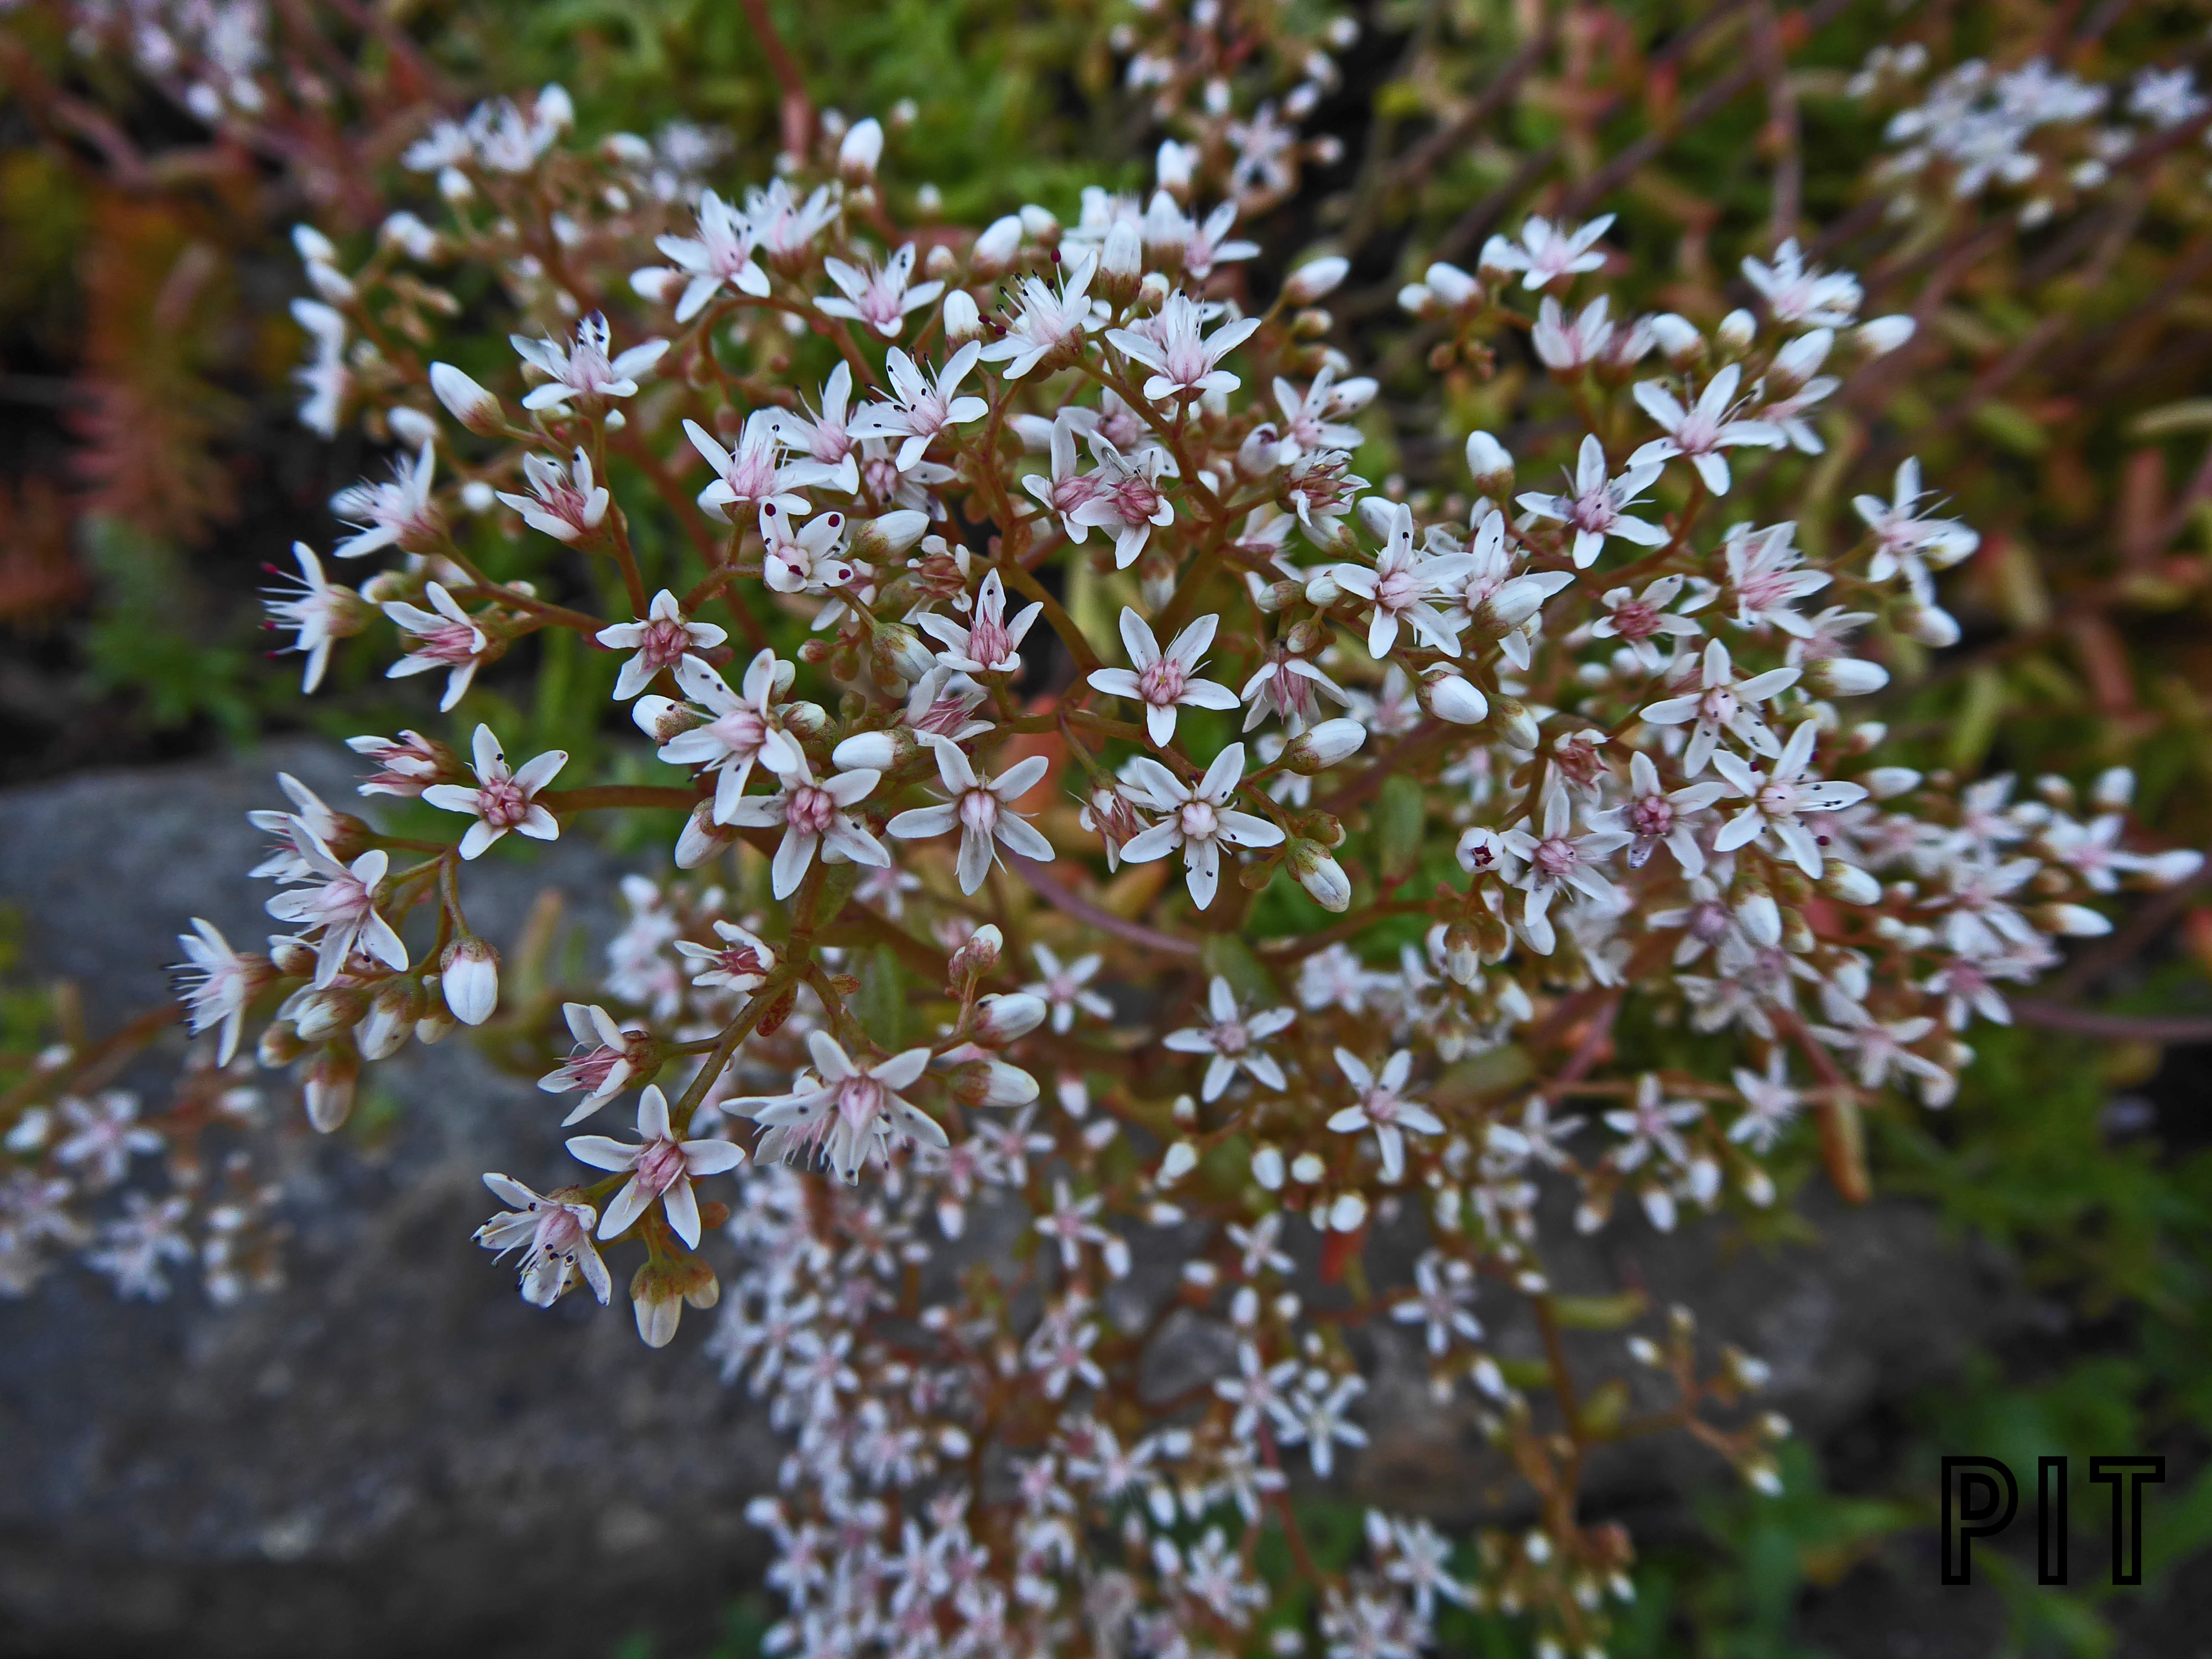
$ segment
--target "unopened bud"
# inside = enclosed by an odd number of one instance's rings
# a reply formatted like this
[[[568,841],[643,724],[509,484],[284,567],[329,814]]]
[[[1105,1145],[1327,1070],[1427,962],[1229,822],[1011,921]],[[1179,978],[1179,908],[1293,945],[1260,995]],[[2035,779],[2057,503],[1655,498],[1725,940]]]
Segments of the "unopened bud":
[[[1869,319],[1855,331],[1854,338],[1857,347],[1869,357],[1881,356],[1902,346],[1911,338],[1917,329],[1916,320],[1909,315],[1893,314]]]
[[[1262,1144],[1255,1148],[1252,1154],[1250,1166],[1254,1180],[1265,1190],[1271,1192],[1279,1190],[1285,1182],[1286,1171],[1284,1158],[1279,1149],[1271,1145]]]
[[[632,706],[632,717],[638,728],[659,744],[665,744],[705,722],[706,716],[685,704],[656,694],[640,697]]]
[[[1003,935],[994,924],[986,924],[978,927],[952,954],[948,963],[948,982],[957,996],[963,983],[980,977],[995,966],[1004,949]]]
[[[649,1347],[665,1347],[676,1335],[684,1303],[701,1309],[711,1308],[719,1302],[719,1283],[708,1262],[696,1256],[668,1257],[655,1255],[640,1267],[631,1281],[630,1292],[640,1336]]]
[[[289,1064],[304,1054],[307,1047],[289,1023],[280,1019],[273,1022],[262,1031],[257,1048],[257,1058],[262,1067],[274,1069]]]
[[[1859,658],[1833,657],[1817,659],[1807,665],[1800,684],[1814,696],[1865,695],[1883,688],[1891,678],[1887,669],[1878,663]]]
[[[1329,256],[1313,261],[1293,272],[1284,287],[1286,301],[1294,306],[1310,305],[1330,294],[1342,283],[1349,270],[1349,261],[1340,256]]]
[[[1304,589],[1304,597],[1309,603],[1325,609],[1341,597],[1343,591],[1336,580],[1333,570],[1325,568],[1309,580]]]
[[[504,428],[506,416],[497,398],[467,374],[449,364],[435,362],[429,368],[430,386],[437,398],[465,428],[483,435],[497,435]]]
[[[875,118],[866,118],[854,124],[845,134],[840,146],[838,163],[840,172],[848,181],[860,182],[872,179],[880,160],[884,143],[883,127]]]
[[[1510,452],[1489,432],[1479,429],[1469,434],[1466,441],[1465,452],[1468,468],[1478,492],[1498,500],[1508,500],[1514,486],[1515,462]]]
[[[1010,268],[1019,252],[1024,236],[1022,218],[1010,215],[996,220],[978,236],[971,250],[970,264],[979,276],[994,276]]]
[[[975,1060],[960,1066],[954,1073],[951,1092],[962,1105],[970,1107],[1012,1108],[1028,1104],[1039,1097],[1041,1089],[1034,1077],[1024,1070],[1001,1060]]]
[[[1284,755],[1285,763],[1291,770],[1309,775],[1320,772],[1349,757],[1362,747],[1368,734],[1359,722],[1348,718],[1336,718],[1320,722],[1291,742]]]
[[[410,975],[398,975],[384,982],[372,1000],[367,1017],[356,1027],[356,1041],[364,1059],[374,1061],[389,1057],[405,1043],[422,1011],[424,1001],[420,980]]]
[[[948,343],[958,345],[977,338],[981,331],[980,311],[972,295],[964,289],[954,288],[946,294],[943,307],[944,331]]]
[[[308,1043],[320,1042],[351,1027],[361,1019],[366,1009],[366,996],[359,990],[343,987],[305,990],[289,1000],[279,1012],[290,1022],[302,1041]]]
[[[2110,920],[2099,912],[2081,905],[2069,903],[2053,903],[2038,907],[2033,914],[2037,925],[2045,931],[2066,937],[2094,937],[2109,933],[2112,927]]]
[[[1043,1000],[1029,993],[985,995],[978,1002],[973,1035],[977,1042],[995,1045],[1011,1042],[1035,1030],[1044,1020],[1048,1011]],[[1031,1097],[1035,1097],[1035,1085],[1031,1084]]]
[[[1961,634],[1956,620],[1940,606],[1909,602],[1899,609],[1897,619],[1899,627],[1917,641],[1933,649],[1942,649],[1956,644]]]
[[[1831,859],[1825,861],[1820,884],[1822,891],[1841,902],[1856,905],[1872,905],[1881,901],[1881,884],[1871,874],[1856,866]]]
[[[898,510],[855,526],[848,548],[853,558],[875,563],[902,555],[918,543],[928,527],[928,515],[917,510]]]
[[[1418,699],[1422,707],[1437,718],[1455,725],[1477,726],[1488,717],[1491,705],[1481,691],[1461,675],[1445,672],[1425,677],[1419,684]]]
[[[329,1133],[341,1127],[349,1115],[355,1102],[362,1059],[349,1043],[334,1042],[325,1046],[310,1068],[303,1086],[304,1103],[312,1127],[320,1133]]]
[[[1109,231],[1103,249],[1099,270],[1099,291],[1104,297],[1119,305],[1126,305],[1135,298],[1143,274],[1143,245],[1140,233],[1135,222],[1125,219],[1117,221]]]
[[[1368,1208],[1366,1200],[1361,1194],[1351,1192],[1339,1194],[1328,1206],[1327,1219],[1331,1230],[1341,1235],[1358,1232],[1367,1220]]]
[[[896,623],[878,625],[873,631],[870,647],[872,660],[879,679],[895,678],[908,684],[920,681],[935,664],[934,653],[911,626]]]
[[[833,765],[841,771],[864,769],[888,771],[915,753],[919,746],[908,728],[902,727],[858,733],[837,744],[831,755]]]
[[[270,959],[280,975],[289,977],[309,977],[315,973],[319,963],[314,949],[298,939],[285,937],[271,937]]]
[[[1724,357],[1739,357],[1747,351],[1755,337],[1756,328],[1755,319],[1750,311],[1738,308],[1723,318],[1716,331],[1716,342]]]
[[[1524,705],[1516,699],[1503,696],[1491,700],[1490,708],[1499,738],[1510,748],[1533,751],[1539,745],[1540,735],[1536,721]]]
[[[1471,310],[1479,307],[1484,298],[1481,284],[1473,276],[1457,266],[1438,261],[1431,264],[1424,273],[1423,284],[1437,302],[1448,309],[1456,311]]]
[[[1352,889],[1346,874],[1331,854],[1315,842],[1300,838],[1291,841],[1285,860],[1296,880],[1316,902],[1332,913],[1341,914],[1349,908]]]
[[[489,943],[471,935],[461,938],[447,947],[441,962],[441,981],[447,1006],[460,1022],[479,1026],[490,1018],[497,1006],[499,955]]]
[[[1199,1154],[1194,1144],[1187,1140],[1178,1140],[1169,1146],[1164,1158],[1157,1178],[1158,1184],[1164,1186],[1177,1181],[1194,1169],[1199,1162]]]
[[[1706,343],[1702,332],[1686,319],[1674,313],[1662,313],[1649,319],[1654,340],[1671,367],[1681,373],[1695,367],[1706,355]]]
[[[673,861],[679,869],[696,869],[717,857],[738,838],[736,830],[716,824],[712,818],[713,801],[709,799],[696,805],[688,817],[674,850]]]
[[[1022,234],[1028,239],[1046,248],[1058,247],[1062,234],[1060,222],[1050,210],[1035,204],[1028,204],[1020,208],[1018,222]]]

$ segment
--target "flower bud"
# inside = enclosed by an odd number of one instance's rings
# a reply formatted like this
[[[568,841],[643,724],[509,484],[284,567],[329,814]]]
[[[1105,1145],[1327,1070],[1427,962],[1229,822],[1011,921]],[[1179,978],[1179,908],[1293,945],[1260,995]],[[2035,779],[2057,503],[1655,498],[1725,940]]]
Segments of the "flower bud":
[[[420,981],[410,975],[397,975],[386,981],[373,997],[367,1017],[355,1028],[356,1041],[364,1059],[374,1061],[387,1058],[404,1045],[422,1012],[424,1001]]]
[[[980,312],[974,297],[964,289],[953,288],[946,295],[943,307],[944,332],[948,342],[957,346],[977,338],[981,331]]]
[[[990,1044],[1006,1044],[1028,1034],[1043,1022],[1048,1011],[1043,1000],[1029,993],[988,994],[979,1000],[974,1029],[975,1041]],[[1032,1082],[1030,1097],[1034,1099],[1036,1088]]]
[[[485,941],[466,934],[448,946],[442,958],[441,981],[447,1006],[459,1021],[473,1026],[483,1024],[497,1008],[499,953]]]
[[[1421,706],[1435,717],[1455,725],[1477,726],[1487,718],[1491,706],[1482,692],[1462,677],[1448,672],[1424,677],[1419,686],[1418,697]]]
[[[1483,292],[1480,283],[1461,268],[1447,263],[1438,262],[1431,264],[1424,274],[1423,284],[1437,301],[1450,310],[1472,310],[1482,302]]]
[[[1304,596],[1308,602],[1318,607],[1326,608],[1341,597],[1343,591],[1335,580],[1333,570],[1325,568],[1309,580],[1304,588]]]
[[[1184,199],[1192,187],[1199,154],[1197,148],[1170,138],[1163,141],[1156,155],[1156,179],[1158,187],[1179,200]]]
[[[656,694],[640,697],[632,706],[631,714],[635,726],[657,743],[664,744],[703,723],[706,718],[696,710],[679,702]]]
[[[1900,347],[1911,338],[1917,329],[1916,320],[1909,315],[1893,314],[1870,319],[1859,325],[1854,335],[1856,344],[1869,357],[1880,357]]]
[[[1285,763],[1293,771],[1309,775],[1320,772],[1345,760],[1362,748],[1367,736],[1365,730],[1357,720],[1340,717],[1320,722],[1293,740],[1285,752]]]
[[[1397,303],[1401,309],[1416,317],[1427,318],[1437,306],[1437,296],[1425,283],[1407,283],[1398,290]]]
[[[280,1010],[280,1017],[288,1019],[304,1042],[312,1043],[325,1041],[351,1027],[362,1018],[366,1008],[365,994],[349,988],[335,987],[307,990],[294,994]]]
[[[299,939],[273,935],[270,940],[270,960],[279,975],[289,977],[310,977],[316,972],[317,955],[315,950]]]
[[[737,838],[736,830],[715,824],[712,818],[712,799],[700,802],[690,812],[675,848],[673,860],[678,869],[693,869],[708,862],[726,850]]]
[[[1680,373],[1692,368],[1705,356],[1707,344],[1700,331],[1688,319],[1674,313],[1661,313],[1649,319],[1653,337],[1671,367]]]
[[[685,1302],[703,1310],[719,1303],[719,1283],[708,1262],[694,1255],[678,1258],[649,1257],[634,1276],[629,1288],[640,1336],[649,1347],[665,1347],[676,1334]]]
[[[333,1042],[325,1047],[310,1068],[303,1087],[305,1106],[311,1125],[319,1133],[329,1133],[341,1127],[349,1115],[355,1101],[361,1062],[359,1054],[349,1043]]]
[[[434,362],[429,368],[430,386],[441,403],[468,430],[484,435],[496,435],[505,428],[505,416],[498,398],[466,374],[447,363]]]
[[[1722,354],[1729,357],[1740,357],[1749,349],[1756,333],[1756,320],[1748,310],[1740,308],[1727,314],[1717,326],[1715,337]]]
[[[913,628],[903,623],[885,623],[874,629],[870,644],[871,659],[879,680],[896,679],[908,684],[920,681],[935,664],[934,653]]]
[[[1356,1233],[1367,1222],[1368,1208],[1364,1197],[1358,1192],[1340,1194],[1329,1205],[1327,1218],[1329,1229],[1340,1234]]]
[[[1348,273],[1349,261],[1340,256],[1329,256],[1310,262],[1292,273],[1284,288],[1286,302],[1295,306],[1310,305],[1328,295],[1340,285]]]
[[[1041,1091],[1032,1074],[1004,1060],[976,1059],[963,1064],[954,1072],[951,1088],[955,1099],[966,1107],[1012,1108],[1025,1105],[1037,1099]]]
[[[1887,766],[1875,769],[1864,775],[1863,781],[1875,799],[1892,799],[1917,787],[1922,780],[1922,773],[1913,769],[1899,766]]]
[[[2038,907],[2033,914],[2036,925],[2046,932],[2067,937],[2094,937],[2112,933],[2112,925],[2108,918],[2099,912],[2084,906],[2072,903],[2053,903]]]
[[[883,128],[877,119],[872,117],[858,121],[846,132],[841,143],[838,161],[839,172],[850,182],[862,182],[873,178],[881,157],[884,140]]]
[[[1322,1159],[1316,1153],[1309,1152],[1299,1154],[1291,1164],[1290,1172],[1292,1180],[1304,1185],[1318,1184],[1326,1171],[1326,1166]]]
[[[787,728],[796,737],[810,739],[820,737],[827,729],[830,721],[827,713],[820,705],[808,702],[798,702],[786,705],[778,711]]]
[[[1116,221],[1109,231],[1103,248],[1099,272],[1099,293],[1115,304],[1125,306],[1135,298],[1143,276],[1143,243],[1137,224],[1125,219]]]
[[[1263,1143],[1253,1151],[1250,1166],[1254,1179],[1263,1189],[1271,1192],[1279,1190],[1285,1180],[1285,1165],[1280,1149]]]
[[[1772,949],[1780,943],[1782,936],[1782,919],[1780,910],[1772,895],[1761,891],[1753,891],[1740,898],[1734,906],[1735,917],[1753,943]]]
[[[1291,841],[1285,860],[1295,878],[1316,902],[1334,915],[1347,910],[1351,896],[1350,881],[1340,865],[1324,848],[1310,840],[1297,838]]]
[[[980,276],[994,276],[1010,268],[1019,252],[1024,236],[1024,222],[1019,216],[1009,215],[996,220],[978,236],[971,250],[970,265]]]
[[[262,1067],[273,1069],[292,1063],[306,1051],[306,1046],[289,1022],[279,1019],[273,1022],[262,1031],[257,1048],[257,1057]]]
[[[1199,1161],[1199,1154],[1194,1144],[1187,1140],[1178,1140],[1169,1146],[1162,1162],[1157,1180],[1162,1187],[1175,1182],[1195,1168]]]
[[[1018,222],[1022,234],[1028,239],[1048,249],[1057,247],[1061,240],[1061,225],[1056,216],[1040,205],[1030,203],[1020,209]]]
[[[2169,850],[2142,857],[2136,872],[2146,884],[2154,888],[2169,888],[2192,878],[2203,866],[2203,855],[2195,850],[2184,848]]]
[[[1518,700],[1502,696],[1491,701],[1490,707],[1500,739],[1512,749],[1533,750],[1537,748],[1540,739],[1536,720]]]
[[[1816,696],[1864,695],[1881,689],[1891,679],[1887,670],[1877,663],[1860,658],[1834,657],[1817,659],[1807,665],[1800,684]]]
[[[1468,470],[1479,493],[1503,501],[1510,497],[1515,480],[1515,462],[1510,453],[1489,431],[1479,429],[1469,434],[1466,441],[1465,452]]]
[[[839,770],[871,769],[887,772],[916,751],[918,744],[907,727],[860,732],[839,743],[832,751],[832,764]]]
[[[848,547],[853,558],[875,563],[902,555],[919,541],[929,526],[927,514],[915,510],[898,510],[855,526]]]
[[[1936,605],[1909,603],[1900,608],[1897,620],[1903,630],[1921,644],[1935,649],[1942,649],[1956,644],[1960,635],[1959,625],[1948,611]]]
[[[995,966],[1004,949],[1003,935],[995,924],[985,924],[978,928],[952,953],[948,964],[948,980],[956,995],[962,982],[980,977]]]
[[[1826,860],[1820,884],[1822,891],[1843,902],[1863,906],[1877,903],[1881,897],[1881,884],[1869,873],[1853,866],[1832,859]]]

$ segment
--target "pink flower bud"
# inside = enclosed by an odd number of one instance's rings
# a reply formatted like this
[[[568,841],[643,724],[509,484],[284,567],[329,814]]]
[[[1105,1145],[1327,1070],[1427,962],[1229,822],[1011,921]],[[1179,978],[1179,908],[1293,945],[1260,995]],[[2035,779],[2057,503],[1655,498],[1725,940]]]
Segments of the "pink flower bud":
[[[499,399],[470,376],[448,363],[433,362],[428,372],[432,390],[439,400],[465,428],[483,435],[495,435],[504,428],[505,416]]]

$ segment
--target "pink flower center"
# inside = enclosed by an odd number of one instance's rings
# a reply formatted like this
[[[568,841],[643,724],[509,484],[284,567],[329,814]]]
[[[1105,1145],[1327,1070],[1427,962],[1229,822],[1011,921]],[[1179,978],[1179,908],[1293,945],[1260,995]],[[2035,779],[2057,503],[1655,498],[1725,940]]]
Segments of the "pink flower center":
[[[1673,828],[1674,814],[1673,805],[1662,796],[1654,795],[1642,798],[1634,802],[1629,812],[1629,820],[1632,831],[1639,836],[1655,838],[1667,836]]]
[[[731,755],[742,761],[750,759],[758,754],[767,732],[766,723],[757,710],[750,707],[743,707],[715,720],[707,729],[710,733]]]
[[[1129,477],[1115,484],[1110,490],[1116,513],[1123,523],[1132,526],[1150,521],[1158,505],[1160,495],[1155,486],[1141,477]]]
[[[477,792],[477,813],[484,823],[495,828],[510,828],[520,823],[530,815],[532,805],[530,799],[511,778],[501,778],[482,783]]]
[[[1581,864],[1581,855],[1573,843],[1564,837],[1554,837],[1540,842],[1535,850],[1532,862],[1538,870],[1553,880],[1563,880]]]
[[[1182,664],[1172,658],[1164,658],[1144,668],[1137,677],[1140,696],[1150,704],[1174,705],[1182,695],[1188,678]]]
[[[655,669],[674,666],[690,649],[690,639],[686,627],[680,620],[656,619],[646,624],[638,649],[640,655]]]
[[[1201,799],[1188,802],[1180,808],[1179,820],[1185,840],[1194,842],[1206,842],[1214,839],[1219,832],[1219,821],[1217,811],[1212,803]]]
[[[1252,1046],[1249,1034],[1242,1022],[1234,1018],[1213,1026],[1212,1038],[1216,1051],[1223,1054],[1237,1054],[1244,1052]]]
[[[958,816],[963,828],[982,836],[989,836],[995,828],[1000,802],[993,793],[986,789],[976,789],[963,793],[959,801]]]
[[[1615,632],[1620,637],[1630,640],[1644,640],[1658,632],[1659,613],[1656,607],[1642,600],[1633,600],[1622,605],[1613,614]]]
[[[836,812],[836,800],[827,791],[815,785],[801,784],[793,790],[787,809],[787,821],[791,829],[799,832],[820,834],[832,823]]]
[[[681,1146],[671,1139],[652,1142],[642,1152],[636,1166],[637,1179],[648,1193],[657,1195],[665,1191],[686,1172],[685,1158]]]

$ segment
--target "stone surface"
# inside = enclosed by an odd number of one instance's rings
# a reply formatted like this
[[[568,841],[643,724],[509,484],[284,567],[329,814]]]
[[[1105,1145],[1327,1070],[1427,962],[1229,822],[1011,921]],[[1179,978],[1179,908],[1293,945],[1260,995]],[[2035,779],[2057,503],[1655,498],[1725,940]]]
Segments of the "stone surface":
[[[477,1176],[488,1167],[542,1182],[564,1165],[549,1100],[453,1041],[377,1073],[405,1106],[386,1136],[276,1134],[295,1237],[285,1289],[221,1311],[189,1289],[165,1305],[120,1304],[89,1275],[64,1268],[0,1318],[0,1654],[57,1656],[605,1655],[626,1633],[658,1632],[669,1656],[702,1654],[721,1605],[757,1570],[759,1546],[740,1511],[772,1476],[776,1445],[696,1352],[706,1322],[695,1315],[670,1351],[643,1351],[625,1311],[570,1299],[550,1314],[521,1304],[509,1273],[467,1242],[489,1207]],[[1943,1376],[1972,1345],[2031,1327],[2040,1313],[1990,1263],[1942,1239],[1930,1214],[1897,1202],[1857,1211],[1812,1197],[1820,1249],[1732,1249],[1724,1228],[1661,1239],[1633,1223],[1585,1241],[1554,1217],[1560,1288],[1586,1295],[1636,1284],[1698,1307],[1708,1337],[1736,1340],[1776,1363],[1772,1403],[1817,1438]],[[264,935],[266,885],[244,879],[262,842],[242,813],[280,800],[270,775],[284,765],[340,799],[349,757],[305,744],[219,765],[81,779],[0,797],[0,902],[24,913],[32,961],[82,981],[96,1012],[114,1017],[160,994],[178,927],[204,914],[241,943]],[[1439,1413],[1416,1383],[1408,1332],[1382,1326],[1383,1370],[1367,1416],[1375,1443],[1354,1477],[1360,1492],[1461,1520],[1491,1513],[1501,1471],[1464,1416]],[[503,944],[548,884],[571,896],[570,923],[602,939],[612,918],[580,901],[608,891],[613,861],[574,838],[526,860],[494,856],[470,872],[471,920]],[[1593,1504],[1665,1528],[1686,1485],[1727,1475],[1710,1453],[1673,1437],[1601,1461]],[[1149,1382],[1170,1393],[1224,1362],[1220,1334],[1194,1319],[1175,1326]],[[1535,1333],[1506,1318],[1494,1335],[1505,1352],[1535,1353]],[[1618,1369],[1620,1339],[1576,1334],[1577,1346]],[[1173,1263],[1140,1260],[1140,1279],[1171,1283]]]

